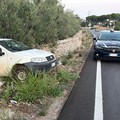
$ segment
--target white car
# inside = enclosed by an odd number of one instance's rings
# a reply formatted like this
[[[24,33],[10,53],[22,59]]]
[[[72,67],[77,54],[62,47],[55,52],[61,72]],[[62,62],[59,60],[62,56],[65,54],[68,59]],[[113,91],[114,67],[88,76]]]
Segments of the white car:
[[[27,76],[28,71],[36,72],[37,71],[45,71],[56,66],[57,66],[57,61],[55,57],[52,53],[45,51],[37,49],[34,49],[27,46],[22,43],[19,42],[12,39],[0,39],[0,76],[8,76],[12,74],[15,77],[20,80],[25,80]]]

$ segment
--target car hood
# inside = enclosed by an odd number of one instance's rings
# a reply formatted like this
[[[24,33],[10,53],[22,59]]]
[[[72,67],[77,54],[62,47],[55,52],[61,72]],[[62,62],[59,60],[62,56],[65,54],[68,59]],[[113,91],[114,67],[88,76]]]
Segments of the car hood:
[[[45,51],[37,49],[32,49],[23,51],[16,52],[14,52],[20,55],[31,57],[31,58],[36,57],[46,57],[54,54],[51,53],[46,51]]]
[[[96,43],[97,46],[108,48],[120,48],[120,41],[102,41],[104,40],[100,41],[98,40]]]

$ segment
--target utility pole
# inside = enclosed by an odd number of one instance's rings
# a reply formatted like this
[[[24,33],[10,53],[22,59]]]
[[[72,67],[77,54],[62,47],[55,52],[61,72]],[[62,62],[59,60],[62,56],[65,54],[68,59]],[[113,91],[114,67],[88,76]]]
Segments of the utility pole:
[[[91,28],[91,21],[88,21],[88,26],[90,30]],[[88,12],[88,16],[90,16],[90,9]]]
[[[88,12],[88,16],[90,16],[90,9]]]

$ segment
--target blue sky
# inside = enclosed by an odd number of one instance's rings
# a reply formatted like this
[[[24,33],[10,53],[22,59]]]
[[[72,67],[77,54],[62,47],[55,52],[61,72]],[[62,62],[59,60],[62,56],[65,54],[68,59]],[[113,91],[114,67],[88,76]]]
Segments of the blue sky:
[[[84,18],[89,15],[100,15],[107,14],[116,13],[120,13],[120,0],[60,0],[63,5],[65,5],[65,9],[72,9],[70,10],[74,11],[74,13],[79,15],[82,18]]]

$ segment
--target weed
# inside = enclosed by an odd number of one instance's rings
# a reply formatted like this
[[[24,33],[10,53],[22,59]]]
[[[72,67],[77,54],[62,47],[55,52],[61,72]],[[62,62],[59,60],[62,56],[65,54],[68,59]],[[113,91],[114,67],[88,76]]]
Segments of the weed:
[[[54,41],[50,43],[47,45],[51,48],[56,47],[57,43],[58,42]]]
[[[41,108],[38,114],[40,116],[45,116],[47,114],[47,110],[49,106],[50,102],[49,104],[48,101],[44,100],[44,104],[42,104]]]
[[[46,111],[43,110],[39,112],[39,116],[45,116],[47,114]]]
[[[85,29],[84,31],[83,29],[82,33],[86,33]]]
[[[24,120],[28,120],[25,118],[21,119]]]
[[[11,95],[10,92],[10,86],[8,81],[7,84],[5,91],[3,93],[3,99],[7,100],[5,101],[8,102],[9,102],[10,96]]]
[[[55,51],[53,47],[50,51],[52,53],[56,52]]]
[[[69,51],[67,57],[67,59],[69,59],[73,57],[73,52]]]
[[[57,86],[52,87],[50,88],[48,93],[50,93],[48,94],[54,97],[61,95],[61,94],[63,91],[63,89],[61,89]]]
[[[66,65],[68,63],[67,56],[65,55],[61,57],[61,59],[62,65]]]
[[[28,75],[28,80],[24,82],[17,82],[16,86],[15,84],[16,94],[15,99],[19,101],[22,100],[22,101],[33,102],[37,99],[40,99],[44,97],[45,96],[50,95],[54,97],[59,95],[62,92],[57,85],[57,81],[58,82],[56,78],[56,76],[51,76],[47,73],[40,73],[42,74],[33,76],[32,74]]]
[[[80,62],[80,60],[71,60],[69,64],[69,65],[73,67],[77,66]]]
[[[63,55],[61,58],[61,61],[63,65],[69,64],[68,63],[68,59],[71,59],[73,56],[73,52],[69,51],[67,55]]]
[[[78,48],[74,50],[73,53],[76,54],[79,52],[79,48]]]
[[[82,57],[82,53],[83,55],[82,51],[78,53],[79,57]]]
[[[57,73],[58,76],[57,76],[59,80],[59,82],[65,82],[66,83],[70,81],[75,80],[79,77],[77,74],[71,73],[66,70],[62,70],[58,71],[58,75]]]

